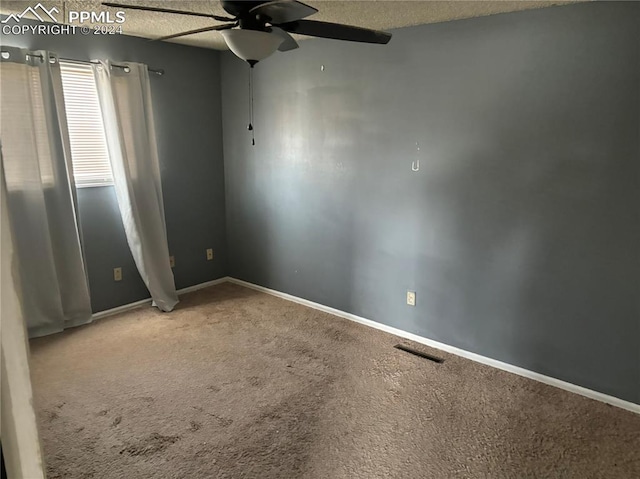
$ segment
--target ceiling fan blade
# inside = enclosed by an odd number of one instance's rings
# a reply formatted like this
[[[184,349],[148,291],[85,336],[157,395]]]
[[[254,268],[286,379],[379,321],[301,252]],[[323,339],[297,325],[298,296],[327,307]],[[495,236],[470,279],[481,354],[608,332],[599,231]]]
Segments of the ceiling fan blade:
[[[156,12],[178,14],[211,18],[220,21],[235,21],[235,19],[211,14],[195,12],[191,12],[171,9],[156,7],[151,7],[136,5],[127,5],[115,3],[107,2],[100,3],[104,6],[118,8],[147,11]]]
[[[274,0],[259,5],[251,9],[249,13],[269,18],[269,23],[276,24],[286,23],[296,21],[318,12],[318,10],[295,0]]]
[[[346,25],[309,20],[299,20],[294,22],[279,24],[278,26],[287,32],[325,38],[358,42],[381,44],[387,44],[390,40],[392,36],[390,33]]]
[[[283,38],[284,40],[280,46],[279,46],[278,50],[282,52],[288,51],[299,48],[299,46],[295,39],[285,31],[278,27],[272,26],[270,28],[271,32]]]
[[[151,40],[154,41],[160,41],[174,38],[206,32],[211,31],[230,29],[237,26],[237,21],[236,23],[219,25],[212,26],[179,33],[161,37]]]

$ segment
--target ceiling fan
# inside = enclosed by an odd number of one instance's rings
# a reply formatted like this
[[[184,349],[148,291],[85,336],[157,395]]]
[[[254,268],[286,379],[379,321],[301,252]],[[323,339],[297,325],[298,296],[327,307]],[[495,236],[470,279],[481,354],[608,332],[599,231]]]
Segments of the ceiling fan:
[[[284,52],[298,48],[298,43],[289,33],[349,41],[380,44],[387,44],[393,35],[389,33],[341,24],[307,20],[305,19],[319,11],[301,2],[294,0],[253,1],[221,0],[222,7],[232,17],[227,17],[204,13],[192,12],[164,8],[103,2],[102,5],[110,7],[195,16],[208,18],[225,23],[161,37],[155,40],[165,40],[210,31],[220,31],[230,49],[235,55],[249,63],[252,67],[259,61],[271,55],[277,50]]]

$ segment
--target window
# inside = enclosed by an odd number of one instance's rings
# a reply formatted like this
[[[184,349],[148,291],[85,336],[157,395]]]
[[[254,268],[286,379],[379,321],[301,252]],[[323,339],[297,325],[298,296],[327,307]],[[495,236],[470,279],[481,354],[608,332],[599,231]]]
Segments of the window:
[[[108,153],[103,122],[98,97],[96,85],[91,65],[79,63],[61,61],[60,64],[67,120],[69,131],[73,171],[76,187],[89,187],[113,185],[113,178]]]

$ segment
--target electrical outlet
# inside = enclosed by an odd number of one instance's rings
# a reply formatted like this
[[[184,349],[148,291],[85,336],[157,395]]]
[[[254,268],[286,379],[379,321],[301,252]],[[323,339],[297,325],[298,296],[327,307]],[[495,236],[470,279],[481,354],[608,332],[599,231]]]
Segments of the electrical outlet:
[[[118,268],[114,268],[113,272],[114,276],[114,281],[121,281],[122,279],[122,268],[120,267],[116,267]]]
[[[174,256],[170,256],[169,260],[170,264],[171,269],[172,268],[175,267],[175,258]]]
[[[206,250],[206,254],[207,260],[213,260],[214,256],[213,253],[213,249],[210,248]]]
[[[414,306],[416,305],[416,292],[414,291],[407,291],[407,295],[406,299],[407,305]]]

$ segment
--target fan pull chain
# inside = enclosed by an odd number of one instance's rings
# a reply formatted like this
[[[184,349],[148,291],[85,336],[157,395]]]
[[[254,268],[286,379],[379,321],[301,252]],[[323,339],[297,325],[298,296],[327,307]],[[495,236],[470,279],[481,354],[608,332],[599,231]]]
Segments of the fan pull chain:
[[[253,65],[250,65],[249,85],[250,105],[249,113],[250,119],[248,127],[248,130],[251,131],[252,139],[252,145],[255,146],[255,137],[253,124],[254,114],[254,107],[253,103],[254,99],[253,88]]]

